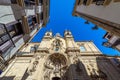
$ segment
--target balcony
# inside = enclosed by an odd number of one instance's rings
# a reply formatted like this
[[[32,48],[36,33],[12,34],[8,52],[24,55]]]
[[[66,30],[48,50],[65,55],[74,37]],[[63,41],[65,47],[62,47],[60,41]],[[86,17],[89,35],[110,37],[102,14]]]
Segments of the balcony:
[[[78,0],[78,4],[77,2],[78,5],[82,5],[84,0]]]
[[[35,5],[33,6],[37,5],[38,6],[43,4],[43,0],[11,0],[11,3],[14,4],[18,4],[23,7],[24,5],[27,6],[32,6]]]
[[[1,45],[0,46],[0,53],[4,53],[8,51],[7,50],[11,47],[14,46],[12,42],[10,41],[12,40],[8,40],[8,41],[4,43]],[[22,35],[18,35],[12,38],[12,39],[15,44],[21,37],[22,39]]]
[[[110,4],[112,1],[113,0],[93,0],[93,2],[97,3],[95,4],[99,6],[100,5],[106,6]]]
[[[11,0],[12,5],[13,4],[17,4],[17,0]]]
[[[96,0],[96,5],[99,5],[97,6],[102,5],[103,5],[105,0]]]
[[[31,33],[36,27],[37,29],[37,21],[36,16],[32,16],[28,18],[28,22],[30,30]]]
[[[40,20],[43,20],[44,16],[43,17],[43,12],[41,12],[40,15]]]
[[[24,0],[25,6],[27,7],[31,6],[35,6],[36,4],[35,0]]]
[[[36,0],[36,5],[39,6],[43,5],[43,0]]]
[[[34,15],[35,15],[35,11],[36,9],[34,5],[32,8],[25,8],[25,12],[27,17]]]
[[[107,42],[103,42],[102,45],[106,47],[111,47],[113,45],[111,43]]]
[[[84,0],[83,3],[83,5],[90,6],[88,5],[92,4],[93,0]]]
[[[105,0],[104,4],[103,5],[105,6],[109,5],[112,1],[113,0]]]
[[[39,2],[42,6],[43,3],[43,0],[39,0]]]
[[[0,34],[0,54],[4,56],[2,57],[5,57],[10,54],[8,53],[14,48],[16,43],[23,37],[23,33],[22,28],[20,23],[17,23],[9,26],[3,26],[5,27],[1,26],[0,27],[2,27],[0,30],[1,31],[4,31],[4,33],[2,32]],[[4,28],[6,27],[6,29]]]

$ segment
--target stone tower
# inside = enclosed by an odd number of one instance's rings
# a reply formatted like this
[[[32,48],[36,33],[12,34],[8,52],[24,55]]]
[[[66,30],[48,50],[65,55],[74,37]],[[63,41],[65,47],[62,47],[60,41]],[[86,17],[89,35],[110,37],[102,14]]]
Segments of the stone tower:
[[[16,80],[119,80],[120,78],[120,73],[119,75],[120,69],[120,61],[119,63],[120,58],[115,58],[108,56],[109,57],[104,56],[94,44],[92,41],[74,41],[74,38],[71,32],[67,30],[67,31],[64,32],[64,38],[58,33],[54,36],[53,36],[51,31],[46,32],[45,35],[40,43],[31,43],[27,44],[21,48],[21,50],[17,53],[19,53],[10,63],[9,65],[0,76],[2,80],[7,80],[5,79],[11,80],[9,79]]]

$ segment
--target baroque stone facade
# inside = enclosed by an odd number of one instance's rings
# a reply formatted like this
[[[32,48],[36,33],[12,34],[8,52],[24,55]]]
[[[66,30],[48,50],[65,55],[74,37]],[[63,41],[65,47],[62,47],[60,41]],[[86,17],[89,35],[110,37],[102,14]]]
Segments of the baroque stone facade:
[[[115,58],[109,56],[109,57],[102,55],[102,54],[92,41],[79,41],[75,42],[71,32],[69,31],[65,31],[64,34],[64,38],[61,37],[59,33],[57,33],[53,38],[52,32],[46,32],[45,35],[40,43],[29,43],[22,47],[19,51],[19,55],[18,55],[11,61],[9,65],[3,73],[1,74],[0,79],[1,80],[119,80],[120,78],[120,62],[119,64],[120,59],[119,57]]]

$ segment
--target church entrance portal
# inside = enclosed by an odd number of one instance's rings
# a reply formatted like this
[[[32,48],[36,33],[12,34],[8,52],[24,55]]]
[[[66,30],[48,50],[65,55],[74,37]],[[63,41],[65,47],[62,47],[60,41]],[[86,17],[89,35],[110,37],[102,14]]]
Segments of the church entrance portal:
[[[57,77],[53,77],[52,80],[61,80],[61,78]]]

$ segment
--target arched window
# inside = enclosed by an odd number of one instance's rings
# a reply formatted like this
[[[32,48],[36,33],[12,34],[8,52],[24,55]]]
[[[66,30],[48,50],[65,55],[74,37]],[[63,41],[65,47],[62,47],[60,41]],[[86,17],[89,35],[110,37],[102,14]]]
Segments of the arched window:
[[[50,36],[50,33],[47,33],[47,36]]]

